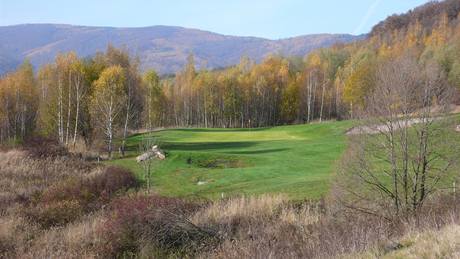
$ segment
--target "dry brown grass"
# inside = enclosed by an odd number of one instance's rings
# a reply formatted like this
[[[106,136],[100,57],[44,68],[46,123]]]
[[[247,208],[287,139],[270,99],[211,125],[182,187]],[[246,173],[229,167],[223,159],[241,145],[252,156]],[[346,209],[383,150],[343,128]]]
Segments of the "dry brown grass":
[[[25,217],[22,212],[25,206],[35,199],[42,192],[51,186],[70,177],[89,175],[93,169],[92,165],[63,157],[34,158],[26,151],[11,150],[6,152],[0,152],[0,258],[5,258],[24,257],[32,243],[43,234],[38,224],[32,222]]]
[[[128,188],[136,186],[137,182],[131,173],[119,168],[98,166],[73,157],[64,156],[38,157],[27,151],[10,150],[5,152],[0,152],[0,258],[91,258],[96,257],[95,248],[99,241],[98,227],[106,220],[101,215],[100,209],[109,203],[112,198],[119,195]],[[62,223],[57,227],[50,227],[57,223]]]
[[[99,226],[105,222],[105,217],[100,214],[96,214],[88,216],[77,222],[68,225],[62,228],[55,228],[41,231],[39,237],[34,239],[29,248],[19,252],[21,258],[97,258],[96,247],[100,244],[100,239],[98,233]]]
[[[320,207],[316,204],[312,205],[307,203],[298,205],[291,204],[285,196],[278,196],[264,195],[257,197],[251,197],[235,198],[212,203],[196,213],[191,219],[195,224],[204,228],[213,229],[218,233],[221,241],[220,245],[199,255],[202,258],[292,258],[308,255],[308,251],[302,251],[308,242],[309,229],[320,221],[321,215]]]
[[[405,258],[409,259],[428,258],[460,258],[460,225],[454,223],[445,226],[438,230],[414,231],[407,234],[396,242],[398,247],[390,250],[380,247],[374,247],[365,252],[348,254],[339,257],[345,259],[374,259],[378,258],[387,259],[394,259]]]
[[[392,222],[368,215],[357,213],[341,213],[331,214],[323,211],[322,207],[317,204],[312,205],[307,203],[294,205],[290,203],[282,197],[263,196],[259,197],[232,199],[209,204],[206,208],[199,211],[191,218],[198,225],[218,230],[221,240],[220,244],[212,249],[197,255],[202,258],[330,258],[347,256],[351,258],[364,255],[373,257],[390,256],[389,258],[406,258],[395,253],[395,257],[391,257],[393,251],[406,247],[401,238],[408,233],[412,233],[416,235],[425,231],[429,233],[435,229],[459,223],[460,219],[457,200],[450,196],[437,197],[428,203],[425,210],[421,212],[422,217],[406,222]],[[444,237],[436,239],[433,249],[425,248],[426,252],[415,254],[427,258],[455,258],[457,246],[455,242],[448,242],[457,232],[444,234],[440,232]],[[429,247],[430,242],[420,244]],[[400,250],[404,256],[404,250]]]
[[[235,198],[214,202],[193,216],[192,221],[197,224],[205,224],[209,222],[215,222],[224,221],[228,219],[240,217],[253,218],[258,218],[271,217],[280,210],[282,204],[287,202],[287,198],[283,196],[276,196],[265,195],[258,197],[249,197]]]
[[[432,230],[420,233],[419,232],[411,233],[400,241],[403,247],[402,249],[390,253],[384,256],[384,258],[415,258],[460,258],[460,225],[456,224],[444,226],[441,230]]]
[[[24,203],[31,199],[33,195],[56,183],[72,177],[77,177],[86,175],[90,173],[95,165],[64,157],[44,158],[31,158],[26,151],[11,150],[7,152],[0,152],[0,214],[5,213],[6,208],[11,206],[15,203]]]
[[[134,186],[133,178],[125,170],[114,168],[104,168],[76,159],[59,156],[36,158],[22,151],[0,152],[0,258],[87,258],[130,257],[151,258],[162,257],[233,258],[401,258],[454,258],[460,256],[460,201],[451,196],[440,196],[428,201],[420,217],[404,222],[390,222],[377,217],[344,211],[330,204],[305,202],[293,203],[281,195],[268,195],[234,198],[204,203],[137,193],[125,194],[126,187]],[[47,220],[53,221],[49,225],[42,222],[43,217]],[[60,217],[65,220],[54,223]],[[25,212],[37,212],[29,215]]]
[[[18,251],[24,249],[30,245],[30,240],[39,235],[40,230],[36,225],[29,222],[22,217],[18,217],[17,215],[8,216],[0,217],[0,258],[14,258],[18,256]]]

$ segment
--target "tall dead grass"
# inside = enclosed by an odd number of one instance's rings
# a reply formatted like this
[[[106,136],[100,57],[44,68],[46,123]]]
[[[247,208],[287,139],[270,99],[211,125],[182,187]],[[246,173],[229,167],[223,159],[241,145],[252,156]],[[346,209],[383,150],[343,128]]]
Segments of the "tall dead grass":
[[[97,253],[97,247],[100,243],[100,237],[98,231],[99,226],[104,223],[106,219],[100,212],[83,218],[78,221],[61,228],[57,228],[42,230],[39,233],[38,238],[34,238],[29,244],[28,248],[24,249],[24,247],[20,248],[18,252],[18,257],[25,258],[100,258]]]
[[[456,224],[449,224],[439,230],[416,231],[408,234],[399,241],[401,248],[395,251],[393,251],[383,256],[383,258],[405,258],[409,259],[426,258],[460,258],[460,225]]]
[[[429,201],[424,211],[420,213],[421,217],[415,218],[408,222],[388,221],[374,216],[346,211],[331,213],[324,209],[324,205],[312,203],[292,204],[282,197],[278,196],[262,196],[258,197],[231,199],[210,204],[193,215],[192,220],[197,225],[214,229],[218,232],[221,239],[219,245],[211,250],[201,253],[197,257],[206,258],[330,258],[361,254],[365,251],[379,251],[373,254],[379,257],[389,254],[403,247],[399,240],[408,233],[419,233],[425,231],[431,231],[451,225],[460,223],[460,213],[458,200],[451,196],[439,196]],[[452,248],[443,245],[439,248],[442,252]]]
[[[210,204],[193,215],[191,219],[198,226],[214,230],[219,234],[220,242],[218,246],[199,255],[199,257],[206,258],[293,258],[297,255],[304,255],[302,249],[308,238],[310,228],[321,220],[321,207],[316,204],[305,203],[301,204],[291,204],[285,196],[262,195],[257,197],[244,197],[225,200]]]
[[[126,193],[127,189],[138,186],[132,174],[123,169],[99,167],[81,160],[61,156],[45,157],[35,157],[23,151],[0,152],[0,210],[0,258],[106,258],[110,257],[171,258],[330,258],[338,257],[359,258],[398,258],[416,255],[423,257],[453,257],[459,254],[458,236],[460,221],[460,199],[451,195],[432,197],[420,213],[421,217],[402,222],[385,220],[373,216],[346,211],[325,202],[293,202],[281,195],[267,195],[231,198],[212,202],[188,201],[183,199],[163,197],[155,194],[146,195],[133,191]]]
[[[7,152],[0,152],[0,215],[4,214],[6,209],[13,207],[12,205],[16,203],[26,203],[35,195],[52,185],[65,180],[71,177],[82,177],[89,174],[94,170],[98,170],[94,164],[86,163],[79,160],[71,159],[64,157],[32,158],[27,151],[11,150]]]
[[[32,155],[29,151],[10,150],[5,152],[0,152],[0,258],[87,258],[96,257],[94,246],[98,243],[97,225],[102,224],[101,210],[115,197],[121,195],[129,188],[137,187],[137,182],[133,174],[128,171],[119,168],[98,166],[73,157],[63,156],[54,156],[44,157]]]

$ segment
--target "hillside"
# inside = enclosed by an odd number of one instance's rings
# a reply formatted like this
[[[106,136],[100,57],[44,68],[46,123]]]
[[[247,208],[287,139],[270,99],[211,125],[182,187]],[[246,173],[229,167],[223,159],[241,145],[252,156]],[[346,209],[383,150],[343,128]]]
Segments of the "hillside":
[[[310,35],[278,40],[270,40],[262,38],[228,36],[200,30],[168,26],[156,26],[140,28],[126,28],[94,27],[48,24],[28,24],[22,25],[0,27],[0,74],[13,69],[25,58],[29,59],[34,66],[50,63],[59,52],[76,51],[78,55],[84,57],[93,55],[99,51],[104,51],[109,43],[117,47],[127,47],[131,54],[139,56],[143,68],[154,68],[162,74],[175,72],[183,67],[189,54],[193,53],[198,66],[206,65],[209,69],[225,67],[238,63],[242,56],[247,56],[259,62],[270,53],[282,54],[288,56],[302,56],[317,48],[330,46],[336,43],[345,43],[364,38],[360,36],[327,34]]]
[[[407,32],[410,26],[418,22],[426,33],[431,33],[432,29],[436,26],[438,22],[442,20],[444,14],[449,22],[455,21],[460,11],[460,1],[456,0],[446,0],[444,1],[431,1],[412,10],[406,13],[389,16],[388,18],[374,26],[370,34],[371,36],[375,36],[379,35],[382,36],[386,34],[390,35],[392,32],[399,31]]]

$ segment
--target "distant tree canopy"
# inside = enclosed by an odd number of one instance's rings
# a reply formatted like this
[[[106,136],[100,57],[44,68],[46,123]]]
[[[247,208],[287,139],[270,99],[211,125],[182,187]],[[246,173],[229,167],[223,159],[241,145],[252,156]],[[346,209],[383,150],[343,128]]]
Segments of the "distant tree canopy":
[[[459,12],[460,12],[460,0],[446,0],[441,2],[435,1],[431,1],[404,14],[398,15],[392,15],[372,28],[371,35],[374,36],[383,36],[386,34],[392,34],[397,31],[407,32],[410,26],[416,23],[420,23],[423,27],[426,33],[430,33],[440,20],[440,17],[445,15],[449,22],[456,20]]]
[[[347,119],[366,107],[366,97],[374,91],[376,80],[376,72],[381,64],[404,55],[411,55],[420,65],[435,61],[441,68],[450,84],[460,88],[460,24],[458,20],[460,1],[449,0],[439,3],[430,3],[404,15],[391,17],[374,28],[368,39],[355,43],[316,50],[303,58],[295,57],[289,58],[273,55],[258,64],[244,56],[240,63],[229,68],[212,71],[204,69],[196,70],[193,55],[189,55],[186,67],[174,76],[161,79],[155,71],[150,70],[143,73],[139,70],[139,61],[129,55],[128,51],[109,46],[106,51],[91,58],[81,59],[73,52],[58,55],[53,63],[40,67],[36,76],[27,62],[15,72],[3,76],[0,81],[0,136],[2,142],[20,140],[29,135],[37,133],[55,138],[65,145],[75,145],[78,140],[84,140],[87,145],[104,142],[107,149],[112,150],[113,138],[121,138],[120,150],[124,153],[126,137],[130,131],[144,128],[149,129],[166,126],[185,127],[260,127],[334,119]],[[105,111],[112,108],[113,116],[109,119]]]

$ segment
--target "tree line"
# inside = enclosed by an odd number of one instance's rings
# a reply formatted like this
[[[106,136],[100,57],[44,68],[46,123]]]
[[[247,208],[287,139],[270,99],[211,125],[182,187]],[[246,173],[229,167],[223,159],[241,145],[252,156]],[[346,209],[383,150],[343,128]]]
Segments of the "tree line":
[[[378,67],[390,60],[409,55],[417,61],[422,67],[426,64],[440,65],[442,74],[448,79],[448,83],[460,89],[460,26],[456,14],[453,20],[451,13],[440,13],[434,10],[436,23],[430,23],[417,19],[412,19],[407,25],[388,32],[374,33],[364,41],[317,50],[304,57],[285,57],[274,55],[268,57],[259,64],[243,57],[238,65],[226,69],[214,71],[204,70],[196,71],[192,55],[184,69],[171,78],[161,81],[153,96],[159,96],[155,99],[152,126],[192,127],[239,127],[244,128],[261,127],[335,119],[347,119],[356,117],[366,106],[366,98],[375,88]]]
[[[141,71],[138,59],[131,56],[127,50],[108,46],[107,50],[90,58],[80,58],[73,52],[59,54],[53,63],[41,66],[36,73],[27,61],[15,71],[4,75],[0,81],[0,141],[4,143],[20,141],[34,134],[38,134],[54,138],[64,145],[75,146],[82,141],[88,146],[104,146],[111,157],[116,140],[121,153],[125,153],[126,139],[131,130],[161,127],[211,127],[242,128],[261,127],[335,119],[355,118],[367,105],[367,98],[376,86],[378,66],[400,56],[409,55],[419,64],[437,64],[450,85],[460,86],[460,26],[457,19],[446,13],[436,15],[436,23],[425,27],[418,19],[412,20],[403,26],[384,33],[374,33],[367,39],[359,42],[317,50],[304,57],[285,57],[273,55],[258,64],[248,58],[243,57],[238,65],[218,70],[196,70],[193,55],[189,55],[187,65],[175,75],[161,78],[154,70]]]

